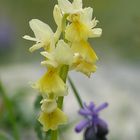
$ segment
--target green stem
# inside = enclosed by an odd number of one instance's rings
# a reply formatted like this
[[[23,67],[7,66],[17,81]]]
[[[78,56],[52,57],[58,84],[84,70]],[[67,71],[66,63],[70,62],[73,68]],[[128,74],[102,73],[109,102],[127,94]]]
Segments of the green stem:
[[[56,131],[51,131],[51,140],[57,140],[57,136],[58,130],[54,130]]]
[[[15,140],[19,140],[18,130],[17,127],[16,123],[16,119],[14,115],[13,108],[13,106],[11,102],[4,89],[4,86],[3,88],[1,81],[0,84],[0,92],[2,96],[4,101],[9,114],[10,120],[10,122],[13,128],[13,133]]]
[[[60,76],[64,82],[65,84],[66,82],[67,77],[68,73],[69,67],[68,65],[64,65],[64,67],[63,65],[60,71]],[[61,110],[63,106],[63,98],[65,97],[59,97],[58,100],[58,106]]]
[[[78,92],[73,82],[70,77],[68,79],[71,87],[73,91],[78,102],[80,107],[83,108],[83,104]]]
[[[67,40],[65,38],[65,32],[66,26],[66,22],[68,15],[69,14],[64,14],[62,21],[62,33],[64,41],[67,42]]]
[[[62,79],[64,82],[65,84],[66,82],[67,77],[68,73],[69,67],[70,66],[64,65],[61,67],[60,74],[59,74]],[[52,131],[51,134],[51,140],[57,140],[57,136],[58,130],[54,130],[56,131]],[[58,108],[62,109],[63,105],[63,97],[59,97],[58,99],[58,103],[56,104],[58,104]]]
[[[69,66],[65,65],[63,65],[60,70],[60,73],[59,74],[62,79],[64,82],[65,84],[66,82],[67,76],[68,74]],[[66,20],[68,15],[66,13],[63,17],[62,22],[62,29],[63,37],[64,41],[66,41],[65,36]],[[63,107],[63,101],[64,97],[58,97],[58,99],[57,104],[58,108],[62,109]],[[54,130],[56,131],[51,131],[51,140],[57,140],[57,139],[58,133],[57,135],[58,131],[59,130]]]
[[[61,68],[60,73],[61,74],[59,74],[62,79],[64,82],[65,84],[66,82],[67,76],[68,74],[69,66],[65,65],[64,64]],[[62,21],[62,28],[63,38],[66,43],[65,34],[66,22],[68,15],[69,14],[64,14]],[[63,101],[64,97],[59,97],[58,100],[58,106],[61,110],[63,106]]]

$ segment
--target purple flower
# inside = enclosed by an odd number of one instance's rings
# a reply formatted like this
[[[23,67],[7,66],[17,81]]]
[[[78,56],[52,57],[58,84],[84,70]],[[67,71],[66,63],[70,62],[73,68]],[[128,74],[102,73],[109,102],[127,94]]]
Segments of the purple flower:
[[[92,140],[98,140],[98,136],[99,137],[101,138],[99,140],[103,138],[108,132],[108,127],[106,122],[100,118],[99,113],[108,106],[108,103],[104,103],[97,107],[96,108],[95,104],[92,102],[91,101],[89,105],[84,104],[82,109],[80,109],[79,114],[83,116],[85,119],[80,122],[75,128],[75,131],[78,133],[82,131],[84,129],[86,129],[85,134],[86,140],[91,139],[89,138],[90,136]],[[92,138],[95,137],[97,138]]]

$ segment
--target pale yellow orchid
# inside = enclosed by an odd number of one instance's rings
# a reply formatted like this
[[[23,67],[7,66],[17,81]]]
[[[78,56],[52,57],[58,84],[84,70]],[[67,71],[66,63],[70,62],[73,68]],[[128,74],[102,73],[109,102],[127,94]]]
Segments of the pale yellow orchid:
[[[77,42],[81,40],[87,40],[88,38],[99,37],[100,37],[102,33],[102,29],[100,28],[95,28],[95,26],[96,26],[98,22],[95,18],[93,20],[92,17],[93,9],[89,7],[84,9],[83,8],[82,12],[73,14],[68,17],[68,19],[70,22],[70,23],[66,28],[66,32],[65,30],[66,35],[66,39],[72,42]]]
[[[41,62],[42,65],[47,65],[49,67],[53,67],[57,68],[58,66],[65,65],[71,65],[73,61],[73,52],[69,45],[62,40],[59,40],[57,44],[55,49],[51,52],[50,53],[45,51],[40,53],[45,57],[46,57],[46,60]]]
[[[60,77],[58,73],[57,69],[51,69],[53,68],[49,69],[48,70],[42,78],[36,82],[33,86],[33,88],[38,89],[42,94],[42,96],[46,96],[47,95],[48,97],[52,97],[54,98],[59,96],[63,96],[67,95],[67,87],[66,85]]]
[[[55,33],[52,29],[51,29],[49,25],[37,19],[32,19],[29,23],[30,27],[34,33],[35,37],[33,37],[26,35],[22,38],[33,41],[36,43],[29,49],[31,53],[32,52],[41,48],[44,50],[40,52],[46,59],[40,63],[48,68],[45,73],[36,83],[31,86],[36,89],[40,92],[42,97],[41,106],[41,112],[38,119],[43,126],[43,130],[45,131],[58,129],[58,126],[67,123],[68,119],[65,113],[61,110],[63,106],[63,96],[66,96],[68,93],[68,89],[66,85],[66,81],[68,77],[68,72],[71,70],[75,70],[81,72],[89,77],[92,73],[96,71],[96,61],[99,59],[88,41],[88,38],[100,37],[102,33],[102,28],[96,28],[98,21],[96,18],[93,18],[93,10],[91,7],[83,8],[82,0],[74,0],[71,2],[68,0],[58,0],[58,5],[54,6],[53,14],[54,20],[57,26]],[[56,139],[57,136],[52,130],[52,140],[54,136]]]
[[[41,48],[44,48],[44,50],[49,51],[51,51],[54,47],[55,44],[58,40],[61,34],[62,28],[61,26],[62,22],[62,14],[60,9],[57,4],[54,8],[53,15],[54,15],[54,19],[57,25],[57,29],[55,33],[52,30],[49,26],[50,25],[46,24],[43,22],[37,19],[32,19],[29,23],[30,27],[34,33],[35,34],[35,38],[31,37],[27,35],[26,34],[23,38],[28,40],[35,41],[36,43],[36,44],[32,46],[29,50],[31,51],[29,52],[32,52]]]
[[[54,130],[56,130],[57,129],[59,125],[66,124],[68,120],[67,116],[63,113],[65,112],[63,112],[58,108],[57,108],[52,112],[51,113],[41,112],[41,113],[38,120],[39,120],[39,122],[43,125],[43,129],[44,131],[48,131],[49,129]]]
[[[96,66],[95,64],[98,59],[98,58],[95,53],[94,51],[88,42],[83,40],[84,41],[76,42],[72,43],[72,44],[71,48],[75,55],[74,54],[74,59],[73,64],[71,68],[77,70],[75,71],[79,71],[87,75],[88,76],[90,76],[91,73],[96,71]]]
[[[89,77],[90,77],[91,73],[95,72],[96,71],[96,67],[95,63],[88,62],[81,57],[80,54],[76,53],[78,54],[75,53],[75,57],[73,58],[75,58],[72,67],[71,65],[71,69],[75,69],[76,71],[81,72]]]
[[[53,43],[52,37],[53,39],[54,34],[52,30],[48,25],[41,21],[37,19],[32,19],[29,23],[30,26],[35,35],[35,38],[25,35],[23,38],[28,40],[35,41],[36,43],[36,44],[32,46],[29,50],[32,52],[43,47],[45,50],[48,50],[50,46],[51,40]]]
[[[74,53],[79,53],[82,58],[88,62],[92,62],[90,63],[95,62],[99,59],[98,58],[95,52],[91,46],[87,41],[82,40],[79,42],[73,42],[71,48]]]

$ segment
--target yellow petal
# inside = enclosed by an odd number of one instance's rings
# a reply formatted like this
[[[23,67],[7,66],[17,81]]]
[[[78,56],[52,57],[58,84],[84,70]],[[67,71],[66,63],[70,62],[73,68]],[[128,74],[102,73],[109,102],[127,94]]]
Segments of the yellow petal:
[[[72,45],[72,49],[75,53],[73,64],[71,67],[71,69],[76,69],[74,70],[79,71],[83,73],[89,77],[90,77],[91,73],[95,72],[96,70],[96,66],[95,64],[98,58],[97,57],[94,51],[88,42],[87,42],[83,40],[79,42],[74,42]]]
[[[39,90],[42,94],[45,94],[49,96],[53,95],[56,96],[62,96],[67,95],[67,89],[66,85],[63,81],[58,74],[56,70],[52,69],[49,69],[47,73],[36,83],[33,86],[33,88],[35,88]]]
[[[77,42],[81,40],[87,40],[88,38],[95,37],[100,37],[102,33],[102,30],[99,28],[95,28],[95,29],[93,28],[97,25],[98,21],[98,19],[97,21],[95,17],[92,21],[92,19],[93,9],[91,7],[85,8],[81,11],[83,12],[73,13],[75,14],[71,14],[68,16],[68,20],[72,23],[70,24],[66,27],[66,39],[72,42],[76,42],[77,40]]]
[[[81,72],[89,77],[90,77],[91,73],[95,72],[96,70],[96,66],[94,62],[89,62],[85,60],[87,59],[83,59],[81,55],[80,57],[80,54],[76,53],[74,57],[73,66],[72,64],[71,69],[75,69],[76,71]]]
[[[92,63],[96,62],[97,58],[98,59],[96,55],[94,50],[93,49],[87,41],[85,41],[83,40],[79,42],[75,42],[71,45],[73,46],[71,47],[74,52],[80,54],[81,57],[86,61]]]
[[[54,130],[56,130],[57,129],[59,125],[66,124],[68,119],[67,120],[67,116],[63,113],[65,112],[63,112],[58,108],[51,113],[47,113],[41,112],[41,113],[38,120],[39,120],[39,122],[43,125],[43,129],[44,131],[48,131],[49,129]]]
[[[66,34],[66,39],[72,42],[77,42],[81,40],[87,40],[89,33],[90,32],[88,28],[83,24],[79,22],[74,22],[72,23],[66,27],[66,31],[64,32],[66,32],[65,36]]]
[[[85,61],[81,61],[81,63],[78,63],[80,64],[76,66],[75,69],[75,70],[83,73],[89,77],[90,77],[91,73],[95,72],[96,70],[96,65],[92,63],[89,63]]]

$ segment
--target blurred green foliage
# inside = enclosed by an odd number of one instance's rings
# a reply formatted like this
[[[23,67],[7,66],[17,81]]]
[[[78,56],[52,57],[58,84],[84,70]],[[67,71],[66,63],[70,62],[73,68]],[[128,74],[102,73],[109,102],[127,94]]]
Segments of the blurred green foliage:
[[[9,96],[10,94],[6,92],[5,88],[0,81],[0,140],[12,140],[12,136],[14,140],[19,140],[23,136],[26,131],[33,130],[36,123],[36,119],[35,114],[36,116],[36,110],[33,111],[35,112],[30,112],[30,114],[31,115],[27,116],[26,112],[31,111],[27,109],[29,102],[27,99],[29,98],[29,91],[26,89],[17,89],[17,92],[12,95],[14,96]],[[24,108],[24,112],[23,110]]]

